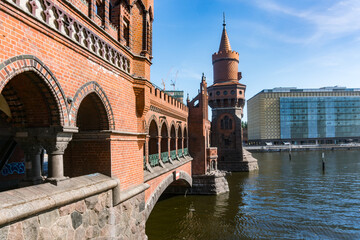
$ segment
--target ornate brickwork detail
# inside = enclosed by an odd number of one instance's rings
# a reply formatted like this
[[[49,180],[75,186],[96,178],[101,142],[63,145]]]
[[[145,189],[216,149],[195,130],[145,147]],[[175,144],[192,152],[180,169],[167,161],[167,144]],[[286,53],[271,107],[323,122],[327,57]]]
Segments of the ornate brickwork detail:
[[[114,66],[127,73],[130,73],[130,59],[115,49],[108,43],[103,40],[84,25],[75,19],[61,8],[50,0],[17,0],[15,3],[11,0],[6,0],[10,3],[13,4],[22,10],[28,13],[51,28],[56,30],[61,34],[72,40],[75,43],[81,46],[100,57]]]
[[[169,132],[170,130],[169,134],[170,132],[169,136],[171,136],[171,131],[172,125],[174,127],[175,131],[175,137],[177,137],[177,127],[175,123],[176,122],[172,120],[170,124]]]
[[[179,120],[186,121],[186,118],[180,116],[175,114],[172,112],[165,110],[167,109],[157,107],[153,105],[150,105],[150,111],[158,113],[171,117],[179,119]],[[176,101],[174,102],[178,103],[180,102]]]
[[[18,95],[16,91],[13,87],[9,86],[5,88],[4,88],[2,92],[1,93],[6,99],[12,114],[11,118],[1,112],[1,116],[8,122],[13,124],[13,126],[21,126],[25,123],[26,115],[24,107],[24,105]]]
[[[157,128],[158,132],[160,132],[159,126],[159,122],[156,116],[154,115],[152,115],[147,122],[145,129],[145,130],[148,134],[149,132],[150,125],[152,121],[155,121]]]
[[[168,122],[165,118],[161,118],[160,120],[159,131],[161,134],[162,129],[164,126],[165,125],[167,132],[168,137],[169,135],[169,128],[170,130]]]
[[[42,82],[45,83],[48,89],[40,88],[45,95],[47,90],[50,90],[52,95],[55,99],[58,111],[58,120],[61,126],[69,126],[68,109],[65,103],[65,95],[58,81],[54,75],[46,65],[40,60],[36,57],[31,55],[21,55],[9,59],[0,64],[0,92],[4,89],[7,83],[14,77],[19,74],[26,72],[33,72],[43,80]]]
[[[105,109],[106,113],[107,121],[109,124],[109,130],[114,130],[115,128],[115,123],[113,111],[109,101],[105,92],[97,82],[93,81],[94,82],[89,82],[85,84],[81,87],[79,89],[75,94],[72,105],[70,110],[70,114],[71,126],[76,126],[76,119],[79,108],[82,101],[85,97],[91,93],[96,93],[97,95],[101,100]]]
[[[179,122],[176,126],[177,137],[182,137],[183,135],[183,131],[182,127],[180,123]],[[180,132],[180,136],[179,134]]]

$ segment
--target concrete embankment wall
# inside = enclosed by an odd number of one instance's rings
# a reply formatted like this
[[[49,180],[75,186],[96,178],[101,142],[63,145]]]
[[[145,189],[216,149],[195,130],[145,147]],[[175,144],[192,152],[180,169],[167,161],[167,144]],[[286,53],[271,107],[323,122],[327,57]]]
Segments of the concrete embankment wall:
[[[132,189],[126,193],[119,192],[118,181],[109,177],[99,174],[93,174],[74,178],[62,182],[57,186],[47,183],[0,193],[0,239],[96,239],[146,239],[144,210],[145,206],[145,193],[146,185]]]
[[[291,147],[291,151],[318,151],[337,150],[360,150],[360,145],[295,145]],[[249,146],[245,147],[246,150],[253,153],[256,152],[282,152],[282,151],[286,152],[290,151],[290,147],[288,146],[281,146],[274,145],[276,146]]]

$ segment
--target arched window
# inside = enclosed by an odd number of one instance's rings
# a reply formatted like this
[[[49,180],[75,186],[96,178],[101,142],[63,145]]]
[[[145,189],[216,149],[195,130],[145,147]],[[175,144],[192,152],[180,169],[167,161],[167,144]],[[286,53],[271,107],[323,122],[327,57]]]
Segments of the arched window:
[[[225,116],[222,120],[221,118],[220,127],[222,129],[231,129],[233,128],[232,123],[233,125],[232,121],[231,117],[230,119],[229,116]]]

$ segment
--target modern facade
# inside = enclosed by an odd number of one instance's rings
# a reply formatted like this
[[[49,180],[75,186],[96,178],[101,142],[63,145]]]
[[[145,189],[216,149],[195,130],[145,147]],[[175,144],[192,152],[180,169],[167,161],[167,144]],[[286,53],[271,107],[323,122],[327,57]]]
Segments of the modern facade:
[[[327,87],[316,89],[278,88],[264,90],[248,100],[248,124],[249,144],[264,144],[268,143],[277,144],[282,144],[285,142],[290,142],[294,144],[333,144],[360,141],[360,89],[337,87]]]

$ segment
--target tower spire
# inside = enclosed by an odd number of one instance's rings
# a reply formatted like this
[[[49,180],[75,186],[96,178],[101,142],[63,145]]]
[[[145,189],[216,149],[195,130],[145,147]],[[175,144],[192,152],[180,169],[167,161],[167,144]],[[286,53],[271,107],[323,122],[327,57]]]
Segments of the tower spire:
[[[219,51],[219,52],[221,51],[222,52],[231,51],[231,48],[227,33],[226,28],[225,13],[223,13],[223,30],[220,44]]]

